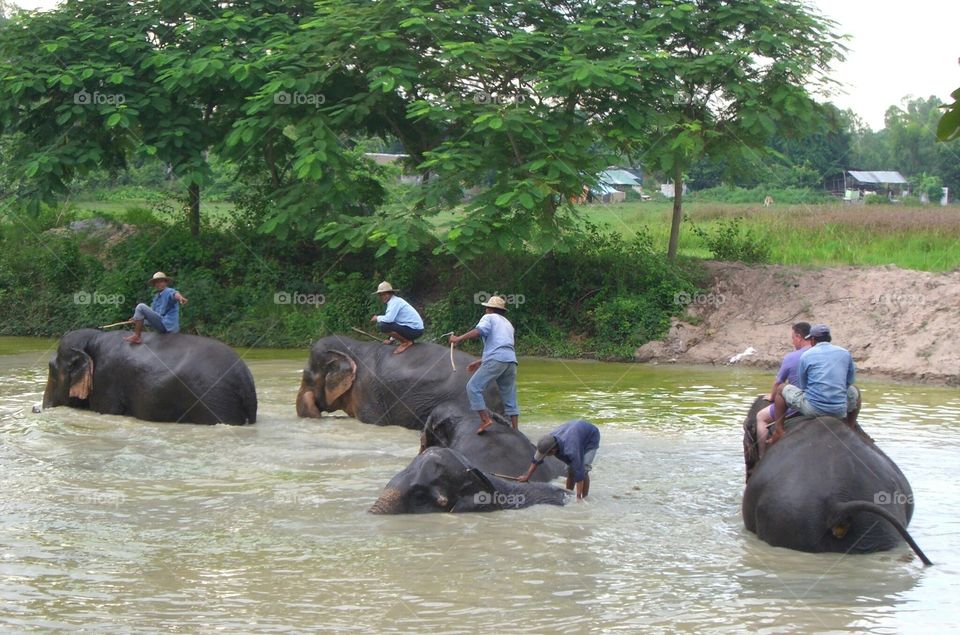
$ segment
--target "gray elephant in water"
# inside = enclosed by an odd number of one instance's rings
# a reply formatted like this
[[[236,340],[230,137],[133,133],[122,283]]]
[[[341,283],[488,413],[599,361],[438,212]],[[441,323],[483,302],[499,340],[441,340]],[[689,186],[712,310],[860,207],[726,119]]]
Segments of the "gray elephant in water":
[[[296,404],[298,415],[302,417],[320,417],[322,412],[341,410],[362,422],[380,425],[397,425],[421,431],[432,410],[443,404],[458,406],[464,413],[470,411],[465,386],[470,377],[467,366],[477,358],[455,350],[452,356],[457,370],[452,368],[449,348],[430,343],[417,343],[400,355],[394,355],[394,347],[372,342],[361,342],[345,336],[330,336],[318,340],[312,347],[309,360],[304,370]],[[484,394],[491,411],[503,414],[502,403],[495,385]]]
[[[67,406],[87,409],[106,414],[125,415],[151,421],[209,424],[251,424],[256,422],[257,398],[253,377],[248,367],[229,346],[214,339],[178,333],[161,334],[145,333],[142,344],[133,345],[123,340],[123,332],[104,332],[94,329],[82,329],[66,333],[59,342],[57,353],[49,363],[48,379],[43,400],[43,407]]]
[[[444,512],[477,512],[524,508],[539,504],[564,505],[568,495],[563,489],[544,483],[528,483],[523,485],[503,479],[474,467],[462,454],[448,448],[430,447],[417,456],[410,465],[391,479],[370,511],[377,514],[398,514]]]
[[[769,448],[753,468],[747,482],[742,501],[742,515],[746,528],[771,545],[809,552],[867,553],[892,549],[905,540],[925,565],[932,564],[907,531],[913,512],[913,495],[909,482],[894,462],[865,435],[835,417],[825,416],[810,417],[802,416],[786,419],[786,434]],[[758,398],[750,412],[762,407]]]
[[[480,423],[479,415],[471,411],[463,411],[460,406],[445,404],[435,409],[428,418],[421,434],[421,451],[429,447],[449,448],[467,457],[471,464],[484,471],[511,476],[518,476],[526,472],[534,455],[536,448],[526,435],[512,427],[505,417],[492,413],[495,424],[482,434],[475,433]],[[543,482],[551,480],[566,472],[566,466],[554,457],[548,457],[531,479]]]

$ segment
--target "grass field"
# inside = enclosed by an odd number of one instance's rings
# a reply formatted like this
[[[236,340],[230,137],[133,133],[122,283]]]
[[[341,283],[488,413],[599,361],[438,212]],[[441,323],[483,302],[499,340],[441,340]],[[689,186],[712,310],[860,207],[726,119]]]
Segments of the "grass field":
[[[742,226],[771,248],[771,262],[814,266],[853,265],[869,266],[893,264],[903,268],[931,271],[949,271],[960,267],[960,206],[924,206],[823,204],[819,205],[776,205],[766,208],[756,205],[691,201],[684,204],[685,215],[695,224],[708,231],[716,227],[719,219],[742,218]],[[592,223],[629,237],[645,227],[658,247],[666,250],[669,234],[671,203],[667,201],[582,206],[581,215]],[[120,201],[75,201],[70,204],[80,218],[104,215],[123,221],[137,222],[149,208],[148,201],[133,199]],[[681,231],[680,254],[691,257],[710,258],[711,254],[686,221]],[[233,208],[232,203],[204,201],[202,213],[216,224],[228,222]],[[437,218],[441,226],[453,219],[452,213]]]
[[[767,208],[757,205],[692,202],[684,205],[685,213],[693,223],[709,231],[720,219],[741,217],[744,230],[752,230],[755,236],[772,248],[772,262],[816,266],[845,265],[880,265],[893,264],[903,268],[932,271],[948,271],[960,267],[960,207],[878,205],[874,206],[836,204],[812,205],[777,205]],[[582,214],[591,222],[629,236],[645,227],[658,246],[665,249],[668,241],[671,206],[670,202],[631,202],[611,205],[592,205],[581,208]],[[687,256],[708,258],[712,255],[685,222],[681,232],[680,253]]]

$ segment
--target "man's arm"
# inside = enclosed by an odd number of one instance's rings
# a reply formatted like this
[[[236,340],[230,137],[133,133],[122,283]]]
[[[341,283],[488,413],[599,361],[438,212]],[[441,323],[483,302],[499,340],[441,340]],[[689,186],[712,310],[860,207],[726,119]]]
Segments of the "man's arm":
[[[174,300],[178,302],[182,305],[184,305],[189,301],[184,296],[177,291],[175,291],[173,297]]]
[[[803,357],[801,357],[798,368],[798,386],[801,390],[805,390],[806,388],[808,365],[806,359]]]
[[[519,482],[527,482],[532,476],[536,470],[539,464],[536,462],[532,462],[526,473],[518,477],[517,480]]]
[[[853,385],[855,382],[855,366],[854,361],[851,354],[850,356],[848,365],[847,380],[847,386]]]
[[[479,329],[475,328],[460,336],[454,335],[450,335],[449,342],[455,344],[465,340],[475,339],[480,337],[481,333]]]
[[[399,302],[395,302],[391,299],[387,304],[385,314],[376,317],[378,322],[386,322],[390,323],[395,322],[397,316],[399,312]]]

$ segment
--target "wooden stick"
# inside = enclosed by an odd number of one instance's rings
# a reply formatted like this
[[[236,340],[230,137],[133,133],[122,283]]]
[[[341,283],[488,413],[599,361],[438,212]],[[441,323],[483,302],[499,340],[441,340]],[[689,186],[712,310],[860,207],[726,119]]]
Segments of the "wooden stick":
[[[496,473],[494,473],[494,476],[502,479],[514,481],[519,481],[519,477],[510,476]]]
[[[128,320],[111,324],[96,327],[99,329],[106,329],[115,327],[123,325],[132,324],[134,320]]]
[[[451,342],[450,345],[450,360],[452,368],[452,369],[455,373],[457,369],[455,364],[454,357],[454,350],[455,344]]]
[[[351,327],[353,331],[367,336],[378,341],[381,341],[381,338],[368,332],[367,332],[355,327]]]

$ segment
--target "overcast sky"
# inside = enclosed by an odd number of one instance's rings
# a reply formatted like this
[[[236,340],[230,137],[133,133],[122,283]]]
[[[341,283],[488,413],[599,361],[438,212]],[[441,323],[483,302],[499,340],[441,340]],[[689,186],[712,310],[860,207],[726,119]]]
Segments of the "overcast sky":
[[[810,0],[822,13],[838,23],[838,31],[850,36],[847,60],[835,66],[831,76],[840,83],[839,92],[831,99],[843,108],[851,108],[876,130],[883,127],[883,114],[889,106],[900,102],[905,95],[925,97],[935,95],[946,101],[951,91],[960,86],[960,34],[960,0]],[[14,0],[15,4],[27,8],[52,8],[57,0]]]

